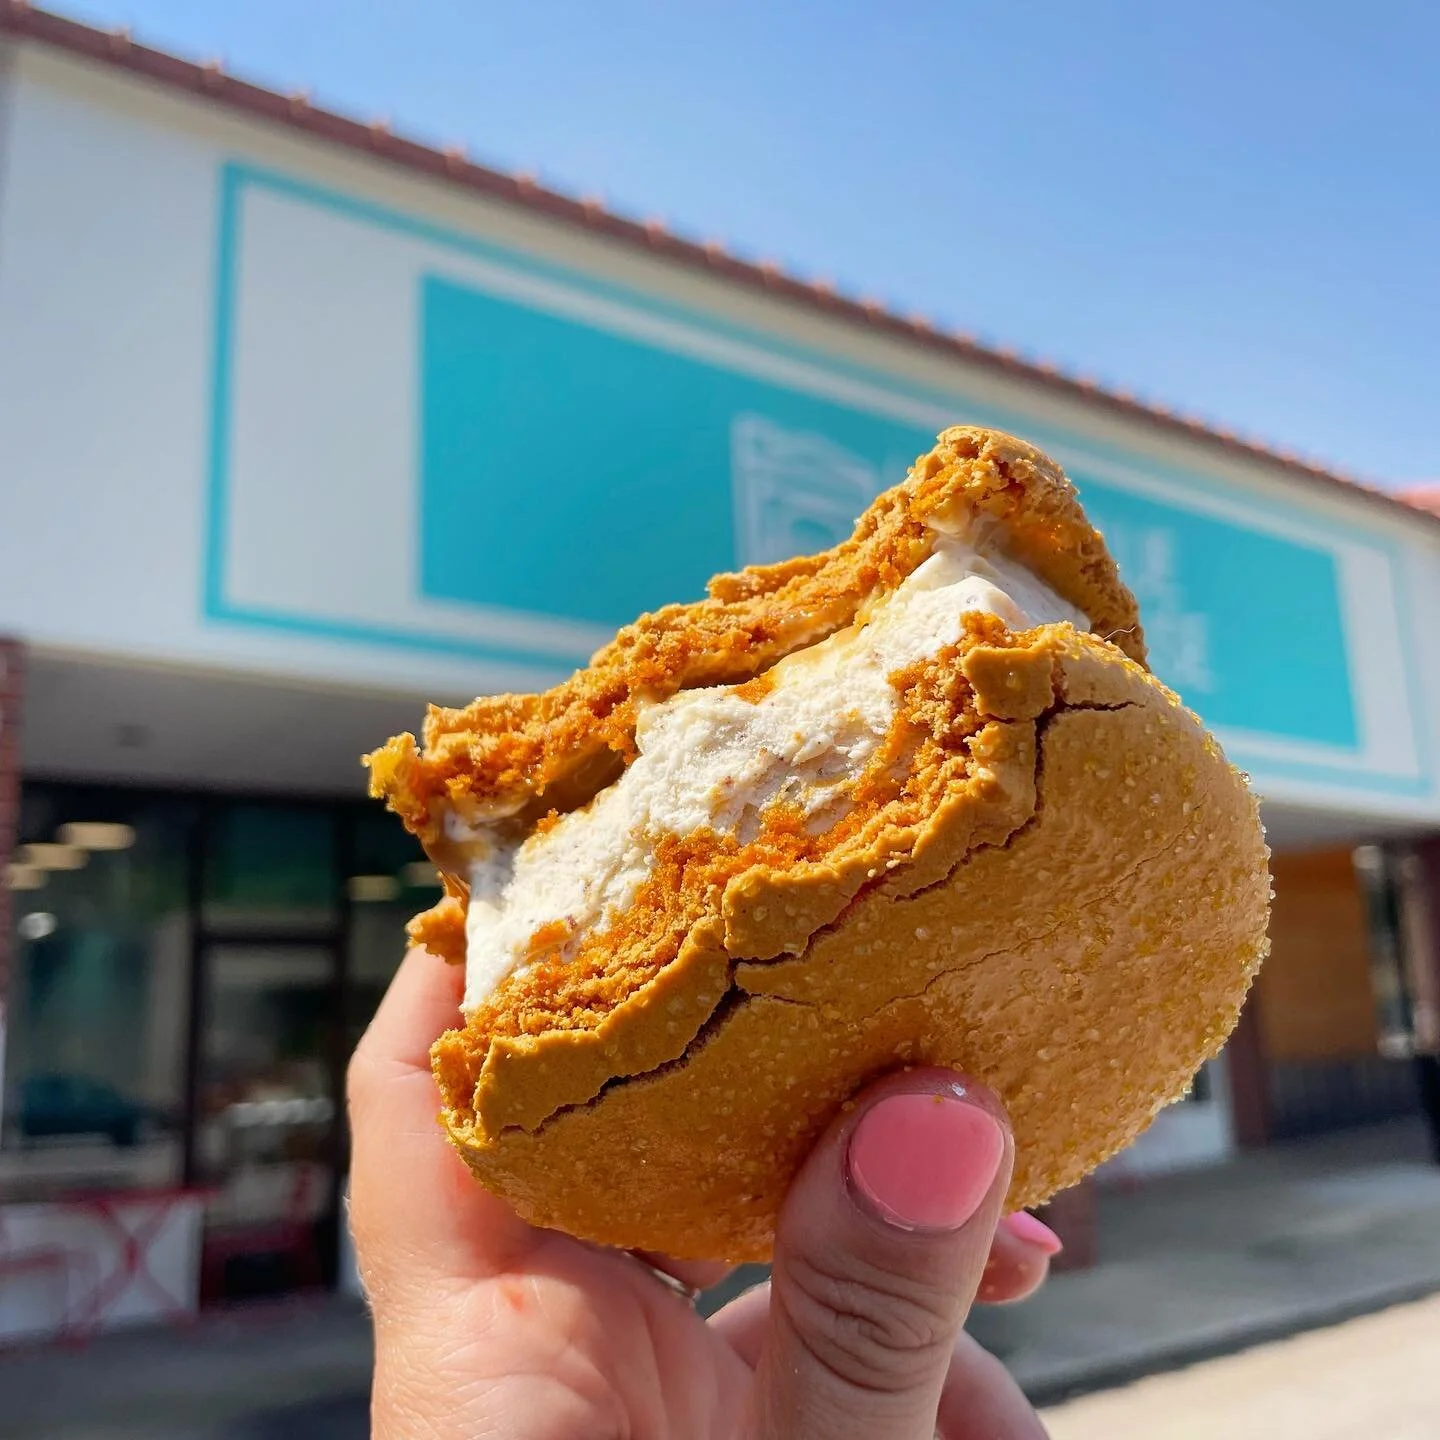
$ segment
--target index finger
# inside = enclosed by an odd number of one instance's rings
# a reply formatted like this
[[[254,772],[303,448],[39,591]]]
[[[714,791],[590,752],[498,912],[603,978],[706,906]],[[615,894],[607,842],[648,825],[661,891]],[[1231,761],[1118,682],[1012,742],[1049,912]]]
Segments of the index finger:
[[[423,1285],[443,1278],[481,1278],[506,1268],[533,1243],[536,1232],[476,1182],[447,1140],[439,1120],[440,1100],[430,1068],[429,1049],[437,1037],[458,1021],[464,973],[417,949],[406,956],[352,1059],[347,1082],[352,1143],[350,1222],[361,1272],[373,1301],[400,1285]]]
[[[389,1067],[430,1073],[429,1048],[442,1032],[454,1026],[459,1018],[464,986],[464,969],[457,965],[448,965],[422,950],[413,949],[405,956],[355,1051],[351,1068]]]

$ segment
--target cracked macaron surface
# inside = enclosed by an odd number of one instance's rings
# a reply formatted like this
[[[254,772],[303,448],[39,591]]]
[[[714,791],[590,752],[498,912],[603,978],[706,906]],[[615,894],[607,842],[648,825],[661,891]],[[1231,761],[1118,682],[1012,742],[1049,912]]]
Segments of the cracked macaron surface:
[[[445,876],[446,897],[411,928],[419,943],[472,969],[463,1024],[436,1042],[434,1058],[449,1136],[478,1177],[528,1218],[593,1240],[701,1258],[765,1259],[787,1180],[837,1109],[872,1076],[902,1064],[949,1065],[988,1083],[1006,1102],[1017,1137],[1011,1208],[1036,1204],[1075,1181],[1134,1137],[1224,1042],[1263,952],[1270,882],[1254,799],[1197,720],[1147,672],[1135,604],[1064,475],[1038,451],[999,433],[957,427],[860,518],[854,538],[825,554],[716,579],[706,600],[642,617],[565,684],[541,696],[488,697],[461,711],[432,710],[422,744],[402,735],[371,757],[372,783],[418,836]],[[934,633],[924,645],[899,601],[915,592]],[[879,643],[903,621],[903,645]]]

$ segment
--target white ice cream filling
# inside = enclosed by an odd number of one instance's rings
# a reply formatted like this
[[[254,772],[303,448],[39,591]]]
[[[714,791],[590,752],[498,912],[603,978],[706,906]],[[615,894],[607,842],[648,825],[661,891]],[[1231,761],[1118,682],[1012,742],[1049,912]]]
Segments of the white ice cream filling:
[[[899,700],[890,676],[959,640],[965,613],[989,612],[1015,630],[1062,621],[1088,630],[1089,620],[1023,566],[941,537],[933,554],[891,593],[878,599],[862,622],[782,660],[771,669],[769,687],[757,700],[740,695],[734,685],[683,691],[645,710],[636,730],[637,755],[620,777],[585,807],[526,837],[507,837],[500,826],[479,833],[454,822],[453,833],[481,853],[470,870],[465,1011],[477,1009],[506,977],[525,966],[533,938],[542,927],[563,924],[568,949],[626,909],[649,872],[657,839],[707,829],[746,840],[758,832],[761,812],[779,797],[804,808],[820,830],[843,815],[849,789],[888,732]]]

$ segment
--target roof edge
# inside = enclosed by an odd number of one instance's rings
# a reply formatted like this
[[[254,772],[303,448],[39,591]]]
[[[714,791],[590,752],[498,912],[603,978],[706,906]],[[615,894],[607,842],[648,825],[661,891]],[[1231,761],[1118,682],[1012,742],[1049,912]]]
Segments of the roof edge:
[[[139,76],[254,117],[264,119],[628,245],[658,257],[942,353],[1008,378],[1021,380],[1159,430],[1313,482],[1351,498],[1362,498],[1409,519],[1440,523],[1440,514],[1359,478],[1309,461],[1297,454],[1070,373],[1049,362],[1028,358],[1015,350],[983,344],[973,336],[941,330],[923,316],[900,316],[875,301],[847,297],[826,283],[803,281],[766,262],[754,263],[733,256],[719,242],[701,244],[674,234],[658,221],[638,222],[607,210],[599,200],[576,199],[540,186],[532,175],[505,173],[471,161],[462,148],[437,149],[395,132],[384,119],[365,122],[313,105],[303,90],[285,95],[228,74],[219,61],[198,63],[136,43],[127,28],[105,31],[30,4],[28,0],[0,0],[0,34],[35,42]]]

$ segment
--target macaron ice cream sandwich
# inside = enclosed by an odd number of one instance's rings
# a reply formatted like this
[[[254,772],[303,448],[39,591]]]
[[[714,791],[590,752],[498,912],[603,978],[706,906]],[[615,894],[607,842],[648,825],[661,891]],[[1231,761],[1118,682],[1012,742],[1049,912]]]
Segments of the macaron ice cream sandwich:
[[[413,941],[466,971],[463,1011],[432,1051],[447,1134],[478,1180],[529,1220],[588,1240],[693,1259],[766,1260],[786,1185],[823,1129],[865,1083],[898,1066],[952,1067],[992,1087],[1007,1107],[1017,1143],[1009,1209],[1040,1204],[1128,1144],[1224,1044],[1266,948],[1268,857],[1254,797],[1197,718],[1148,671],[1138,607],[1062,470],[1032,447],[998,432],[957,426],[860,517],[852,537],[828,552],[714,578],[704,599],[641,616],[556,689],[429,710],[421,739],[401,734],[368,757],[371,783],[439,867],[445,896],[411,923]]]

